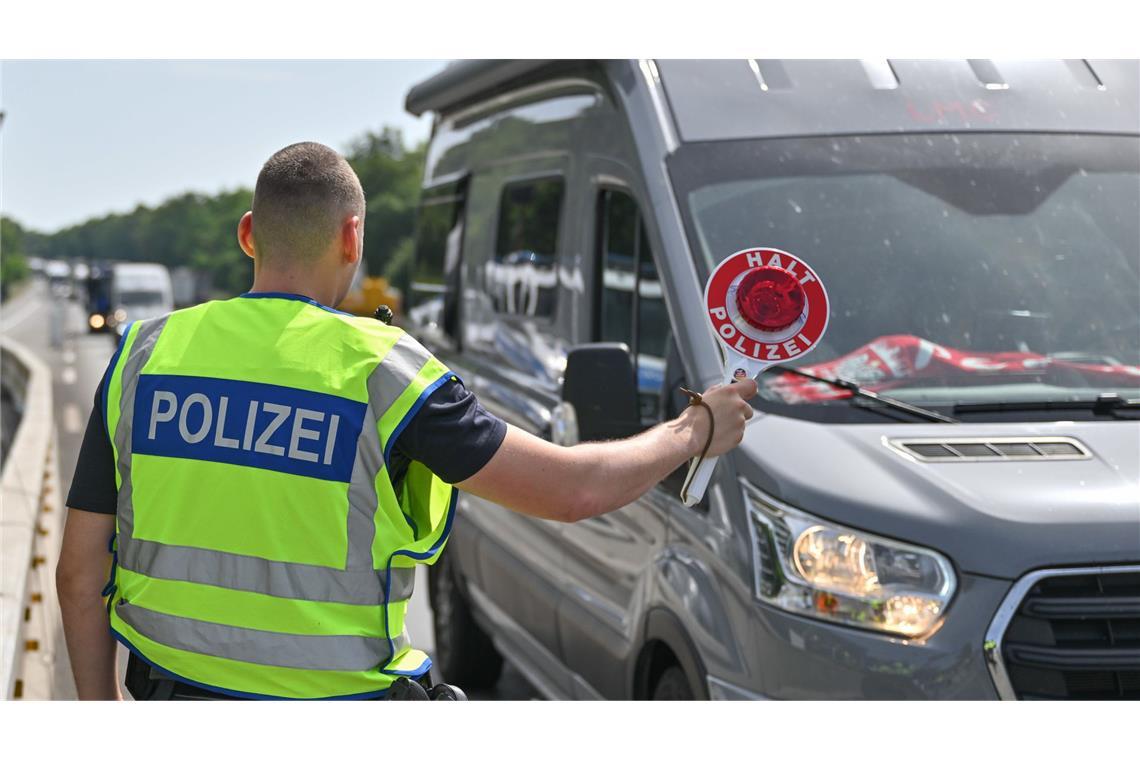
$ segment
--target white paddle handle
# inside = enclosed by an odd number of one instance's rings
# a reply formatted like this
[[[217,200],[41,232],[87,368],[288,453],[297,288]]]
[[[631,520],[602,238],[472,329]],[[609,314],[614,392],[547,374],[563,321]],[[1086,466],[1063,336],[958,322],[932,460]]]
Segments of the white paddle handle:
[[[692,507],[701,501],[711,479],[718,457],[711,457],[703,460],[698,457],[692,460],[685,480],[680,491],[680,496],[685,506]],[[748,376],[755,376],[767,366],[765,363],[752,361],[747,359],[733,358],[725,368],[724,381],[727,384],[735,382],[735,372],[742,367]]]
[[[691,461],[688,473],[681,490],[681,497],[685,507],[692,507],[701,501],[709,483],[717,461],[717,456],[702,460],[695,458]]]

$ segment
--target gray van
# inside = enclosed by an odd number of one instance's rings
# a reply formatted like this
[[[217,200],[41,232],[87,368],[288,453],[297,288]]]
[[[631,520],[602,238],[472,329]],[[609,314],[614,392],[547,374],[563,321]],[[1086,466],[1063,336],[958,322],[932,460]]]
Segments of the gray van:
[[[573,524],[537,521],[463,494],[447,551],[430,576],[438,664],[448,679],[473,688],[495,682],[505,657],[550,698],[1139,698],[1140,674],[1140,65],[1135,61],[471,61],[454,64],[408,92],[408,111],[436,114],[424,177],[407,327],[457,372],[490,410],[522,429],[564,444],[628,434],[680,412],[680,386],[701,388],[718,381],[723,357],[701,309],[704,282],[719,259],[757,245],[787,250],[806,260],[826,283],[833,309],[827,334],[813,353],[791,364],[820,380],[771,369],[759,378],[758,417],[738,449],[720,460],[704,501],[690,510],[678,498],[683,470],[618,512]]]

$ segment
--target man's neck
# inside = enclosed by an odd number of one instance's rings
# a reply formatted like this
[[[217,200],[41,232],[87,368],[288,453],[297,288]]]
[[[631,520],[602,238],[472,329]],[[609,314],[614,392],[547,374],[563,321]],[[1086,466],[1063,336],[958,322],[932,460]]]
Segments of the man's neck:
[[[266,292],[277,292],[294,294],[304,296],[326,306],[336,307],[337,288],[335,284],[322,283],[318,277],[311,272],[281,271],[261,271],[256,274],[249,292],[253,293]]]

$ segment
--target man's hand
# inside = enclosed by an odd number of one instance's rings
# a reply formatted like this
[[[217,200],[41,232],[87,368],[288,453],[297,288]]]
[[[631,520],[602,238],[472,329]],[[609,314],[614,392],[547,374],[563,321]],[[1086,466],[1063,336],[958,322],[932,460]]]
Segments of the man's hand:
[[[114,529],[114,515],[69,509],[56,576],[56,584],[62,612],[64,632],[79,699],[121,700],[122,696],[117,682],[116,643],[110,632],[107,607],[100,593],[107,581],[111,558],[108,548]]]
[[[714,435],[706,457],[716,457],[732,449],[741,442],[747,420],[753,416],[754,411],[748,401],[758,393],[755,380],[748,379],[729,385],[714,385],[702,394],[702,401],[712,410],[715,423]],[[695,406],[689,406],[678,419],[691,426],[699,444],[691,456],[696,456],[700,454],[708,437],[709,413]]]
[[[709,412],[690,406],[676,419],[654,427],[636,436],[618,441],[580,444],[572,447],[560,447],[511,426],[499,450],[479,472],[456,485],[463,490],[527,515],[570,522],[598,515],[631,503],[687,460],[700,454],[709,436]],[[712,411],[715,430],[708,456],[725,454],[742,440],[746,421],[754,414],[747,401],[757,394],[756,382],[751,380],[710,388],[702,397]]]

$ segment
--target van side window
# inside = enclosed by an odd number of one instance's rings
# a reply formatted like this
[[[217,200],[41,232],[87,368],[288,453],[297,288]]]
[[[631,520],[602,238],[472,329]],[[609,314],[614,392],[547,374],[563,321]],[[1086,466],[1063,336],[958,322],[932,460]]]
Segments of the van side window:
[[[635,328],[637,367],[641,413],[644,420],[656,422],[661,418],[661,399],[667,347],[671,337],[669,318],[656,265],[650,252],[643,225],[639,227],[641,242],[638,270],[637,297]]]
[[[645,424],[652,424],[661,418],[661,399],[666,351],[670,337],[669,321],[661,286],[641,215],[633,198],[625,192],[605,189],[599,196],[599,257],[601,277],[596,335],[598,340],[622,342],[628,345],[634,358],[638,381],[641,416]]]
[[[495,257],[488,267],[487,282],[495,309],[503,313],[549,318],[553,316],[557,286],[556,256],[564,183],[561,177],[546,177],[511,183],[504,187],[500,201]]]
[[[412,322],[423,327],[433,326],[454,337],[457,333],[457,311],[465,198],[465,184],[461,182],[435,188],[425,191],[417,221],[415,256],[408,305],[408,315]]]
[[[602,283],[599,320],[600,332],[599,341],[625,343],[634,352],[633,327],[633,296],[635,281],[635,261],[637,252],[638,214],[633,198],[623,193],[608,191],[600,194],[602,231]]]

